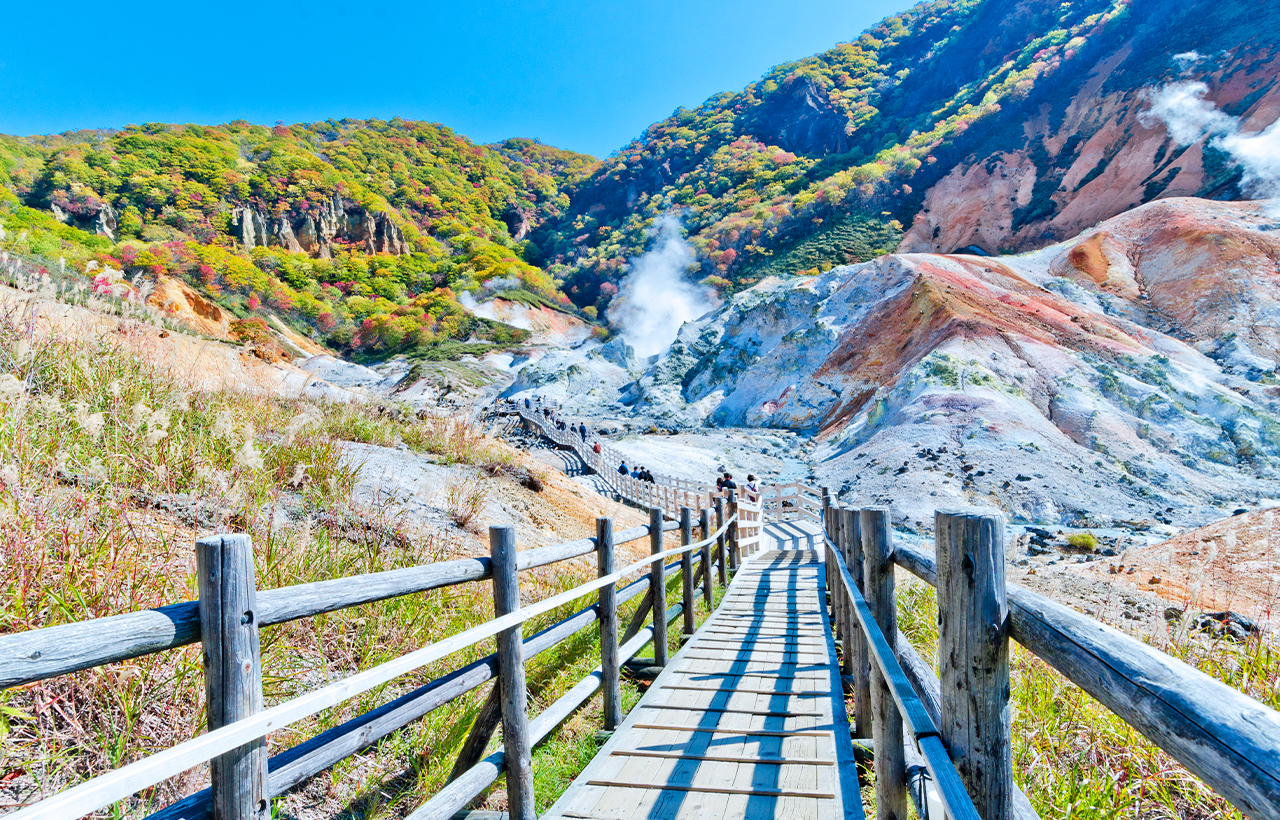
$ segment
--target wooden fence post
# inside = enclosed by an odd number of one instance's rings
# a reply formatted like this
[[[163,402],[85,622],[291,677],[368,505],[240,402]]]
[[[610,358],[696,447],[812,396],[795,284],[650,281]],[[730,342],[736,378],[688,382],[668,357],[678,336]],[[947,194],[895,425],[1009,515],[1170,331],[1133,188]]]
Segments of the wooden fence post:
[[[941,683],[941,735],[980,816],[987,820],[1006,820],[1012,816],[1013,803],[1008,622],[1003,542],[1004,522],[1000,513],[968,510],[940,510],[935,513],[937,560],[937,591],[939,606],[939,664]]]
[[[712,531],[710,521],[710,510],[704,507],[700,511],[700,519],[699,523],[700,535],[699,541],[705,542],[701,549],[701,560],[703,569],[702,578],[702,589],[704,600],[709,613],[713,607],[713,592],[711,550],[709,539]]]
[[[877,815],[878,820],[907,820],[906,772],[902,718],[887,681],[876,666],[871,667],[871,699]],[[897,646],[896,609],[893,552],[889,509],[882,507],[873,507],[860,510],[860,525],[864,558],[866,600],[871,613],[890,647]]]
[[[845,655],[852,661],[849,673],[854,677],[854,707],[857,736],[861,738],[871,738],[870,669],[870,658],[865,638],[850,607],[848,614],[848,630],[851,637],[850,644],[851,651]],[[845,541],[845,560],[857,590],[865,597],[863,555],[859,510],[847,508],[844,512],[848,536]]]
[[[727,586],[726,548],[727,539],[725,533],[721,531],[716,540],[716,558],[719,582],[721,587]],[[714,503],[717,532],[722,529],[726,520],[724,500],[723,496],[716,496]]]
[[[604,727],[605,731],[613,731],[621,721],[622,711],[621,701],[616,584],[610,584],[599,589],[599,611]],[[602,517],[597,519],[597,553],[599,578],[616,572],[613,519]]]
[[[849,638],[846,628],[846,620],[843,613],[845,593],[842,585],[836,577],[836,581],[830,584],[831,605],[831,614],[836,640],[841,643],[843,657],[841,671],[842,675],[847,675],[852,663],[849,659],[850,647]],[[845,537],[843,511],[839,506],[832,506],[830,510],[831,519],[829,523],[831,540],[834,546],[829,561],[837,550],[842,558],[844,554],[843,543]],[[838,573],[838,567],[832,559],[828,572],[835,578]]]
[[[252,540],[247,534],[210,536],[197,541],[196,547],[200,616],[207,703],[207,725],[211,732],[263,710],[260,647]],[[210,760],[213,807],[217,820],[248,820],[269,817],[266,787],[267,759],[265,738],[260,738]]]
[[[693,574],[693,559],[692,552],[686,552],[681,555],[682,581],[683,635],[692,636],[695,631]],[[680,523],[681,545],[686,547],[694,542],[692,536],[693,520],[692,511],[688,506],[680,508]]]
[[[841,673],[846,684],[845,691],[850,691],[854,663],[852,653],[851,636],[848,627],[849,622],[844,610],[849,604],[847,597],[848,593],[842,585],[836,584],[832,609],[839,635],[843,642]],[[838,504],[832,506],[834,547],[843,561],[847,554],[845,543],[849,537],[846,509]]]
[[[658,666],[665,666],[668,659],[668,648],[664,562],[660,560],[650,564],[650,588],[652,601],[654,664]],[[649,518],[651,555],[662,552],[663,540],[662,526],[663,522],[662,510],[657,507],[652,507]]]
[[[729,569],[733,572],[737,571],[740,559],[738,541],[739,524],[736,520],[729,524],[727,533],[729,556]],[[736,490],[728,490],[727,514],[731,520],[738,514],[738,507]]]
[[[521,625],[516,625],[497,634],[497,654],[501,700],[501,707],[509,817],[513,820],[536,820],[532,775],[530,738],[528,730],[527,697]],[[506,615],[520,608],[515,531],[513,527],[490,527],[491,562],[493,581],[495,617]]]

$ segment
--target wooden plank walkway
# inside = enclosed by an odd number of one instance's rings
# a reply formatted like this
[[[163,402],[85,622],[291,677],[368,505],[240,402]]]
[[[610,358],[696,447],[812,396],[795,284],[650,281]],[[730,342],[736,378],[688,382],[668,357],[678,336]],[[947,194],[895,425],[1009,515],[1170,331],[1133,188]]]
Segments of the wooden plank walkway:
[[[798,820],[864,820],[832,634],[822,597],[824,586],[820,529],[807,522],[768,523],[765,528],[766,548],[741,566],[718,610],[678,652],[611,738],[542,820],[730,820],[734,818]]]

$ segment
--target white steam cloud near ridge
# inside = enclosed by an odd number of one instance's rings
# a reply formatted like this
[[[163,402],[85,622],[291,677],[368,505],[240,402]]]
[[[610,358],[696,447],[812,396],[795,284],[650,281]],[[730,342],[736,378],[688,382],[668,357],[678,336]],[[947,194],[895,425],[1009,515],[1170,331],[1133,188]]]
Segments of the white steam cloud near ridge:
[[[474,315],[478,317],[502,322],[521,329],[528,330],[533,329],[529,314],[529,309],[518,303],[512,303],[508,316],[500,317],[497,313],[492,302],[479,303],[470,292],[462,291],[456,296],[460,304]]]
[[[714,289],[688,280],[683,275],[694,263],[694,250],[681,235],[681,223],[675,215],[665,214],[656,221],[652,233],[656,237],[653,247],[643,255],[630,261],[629,270],[608,310],[607,318],[640,358],[665,353],[674,341],[682,325],[701,316],[720,305]]]
[[[1227,153],[1233,161],[1243,169],[1242,189],[1251,196],[1271,200],[1268,210],[1272,215],[1280,216],[1280,134],[1280,120],[1260,131],[1242,132],[1240,119],[1218,109],[1212,101],[1205,99],[1209,87],[1201,81],[1187,80],[1158,87],[1150,96],[1150,108],[1141,114],[1142,121],[1148,127],[1158,120],[1164,123],[1174,141],[1180,145],[1189,145],[1202,139],[1210,146]]]

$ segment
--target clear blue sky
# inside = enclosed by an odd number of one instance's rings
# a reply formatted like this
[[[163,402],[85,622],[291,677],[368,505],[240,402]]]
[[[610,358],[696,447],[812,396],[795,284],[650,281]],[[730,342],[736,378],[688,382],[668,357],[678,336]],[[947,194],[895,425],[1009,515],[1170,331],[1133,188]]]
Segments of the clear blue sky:
[[[347,117],[401,117],[441,122],[481,143],[518,135],[601,156],[615,150],[680,105],[694,106],[716,92],[741,89],[774,65],[822,51],[911,4],[911,0],[674,0],[591,2],[456,0],[452,2],[245,2],[44,2],[11,3],[4,14],[5,46],[0,53],[0,133],[24,135],[155,121],[215,124],[239,118],[266,125]]]

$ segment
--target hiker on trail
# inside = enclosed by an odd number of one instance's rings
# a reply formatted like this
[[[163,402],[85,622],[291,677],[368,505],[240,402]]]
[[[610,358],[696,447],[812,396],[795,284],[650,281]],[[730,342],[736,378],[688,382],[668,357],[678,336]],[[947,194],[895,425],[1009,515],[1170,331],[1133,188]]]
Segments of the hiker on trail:
[[[526,397],[524,400],[524,404],[526,409],[530,409],[531,407],[531,402],[530,398]]]
[[[759,494],[759,490],[756,478],[753,474],[749,474],[747,478],[747,482],[745,489],[751,494],[753,498]]]
[[[596,441],[593,445],[592,449],[594,453],[598,455],[602,453],[602,448],[600,442]]]
[[[723,476],[717,476],[716,481],[716,491],[719,492],[723,491],[723,486],[724,480]]]
[[[729,472],[725,472],[722,487],[723,490],[736,490],[738,486]]]
[[[629,475],[629,469],[625,461],[622,461],[618,469],[619,474],[625,477]]]
[[[580,424],[578,431],[583,442],[585,442],[587,434],[587,430],[584,424]]]

